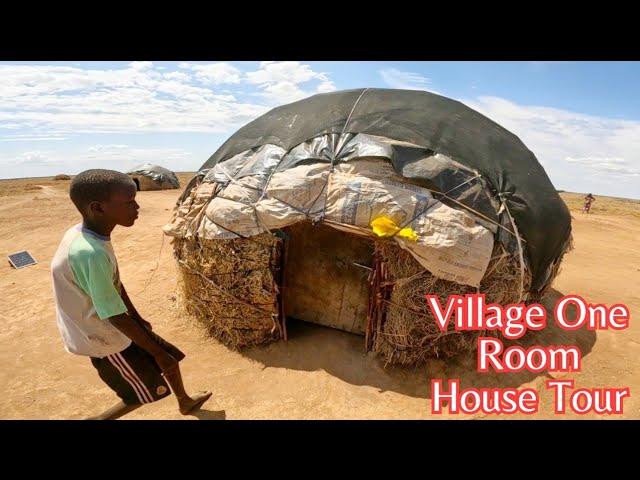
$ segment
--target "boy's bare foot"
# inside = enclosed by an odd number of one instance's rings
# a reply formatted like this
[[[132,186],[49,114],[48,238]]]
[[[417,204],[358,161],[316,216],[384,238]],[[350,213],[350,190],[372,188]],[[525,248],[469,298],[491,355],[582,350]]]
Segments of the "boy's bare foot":
[[[186,415],[193,411],[198,409],[211,397],[212,393],[210,392],[199,392],[191,397],[187,397],[179,402],[179,409],[181,414]]]

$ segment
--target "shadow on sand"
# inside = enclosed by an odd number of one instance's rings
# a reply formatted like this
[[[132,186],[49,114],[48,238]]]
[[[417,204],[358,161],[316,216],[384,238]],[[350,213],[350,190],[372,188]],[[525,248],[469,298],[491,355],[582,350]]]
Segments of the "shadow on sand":
[[[217,411],[209,410],[202,408],[189,414],[189,415],[194,416],[200,420],[226,420],[226,411],[224,410]]]
[[[241,353],[245,356],[263,364],[265,368],[282,368],[309,371],[323,370],[353,385],[374,387],[382,391],[392,391],[414,397],[431,398],[431,378],[447,379],[459,378],[463,388],[517,387],[540,376],[549,376],[546,372],[536,373],[525,371],[517,373],[479,373],[476,369],[476,351],[470,352],[448,360],[432,359],[425,365],[418,367],[387,366],[372,353],[365,353],[363,337],[299,321],[288,321],[288,341],[250,349]],[[596,333],[585,329],[566,331],[558,327],[553,316],[554,305],[563,294],[552,288],[541,303],[546,308],[548,315],[547,327],[542,331],[530,332],[516,341],[503,340],[505,348],[515,344],[525,347],[559,345],[573,345],[578,347],[584,358],[592,349],[596,341]]]

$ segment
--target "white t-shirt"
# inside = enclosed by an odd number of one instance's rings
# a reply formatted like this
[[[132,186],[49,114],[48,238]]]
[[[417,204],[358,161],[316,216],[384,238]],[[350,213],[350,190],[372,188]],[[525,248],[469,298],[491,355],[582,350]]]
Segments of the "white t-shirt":
[[[116,258],[109,238],[88,230],[80,224],[73,227],[66,232],[51,262],[51,269],[58,326],[66,349],[70,353],[100,358],[120,352],[131,344],[131,340],[109,322],[107,318],[127,312],[127,308],[120,295],[121,286]]]

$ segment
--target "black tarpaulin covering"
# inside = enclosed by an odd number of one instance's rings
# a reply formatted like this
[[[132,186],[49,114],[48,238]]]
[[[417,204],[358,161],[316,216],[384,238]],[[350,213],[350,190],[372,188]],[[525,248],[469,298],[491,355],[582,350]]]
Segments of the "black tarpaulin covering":
[[[207,170],[237,154],[265,144],[276,144],[288,151],[302,143],[322,135],[334,133],[343,139],[346,134],[366,134],[414,144],[406,149],[395,147],[390,159],[397,173],[408,179],[444,193],[457,182],[456,176],[465,170],[476,171],[481,175],[484,195],[467,188],[455,193],[462,202],[491,218],[498,219],[499,198],[504,199],[524,240],[524,252],[533,276],[533,289],[539,289],[546,283],[549,266],[563,251],[571,233],[570,214],[536,157],[516,136],[488,118],[457,101],[428,92],[385,89],[358,89],[316,95],[300,101],[275,108],[237,131],[206,161],[201,170]],[[448,165],[438,165],[438,153],[452,160]],[[334,160],[342,154],[339,144],[333,155]],[[185,193],[194,185],[191,181]]]

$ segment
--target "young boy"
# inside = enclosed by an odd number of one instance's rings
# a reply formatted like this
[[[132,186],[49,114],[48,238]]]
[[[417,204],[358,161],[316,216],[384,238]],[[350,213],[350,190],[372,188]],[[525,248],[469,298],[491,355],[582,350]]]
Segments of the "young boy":
[[[119,403],[93,419],[115,419],[132,411],[145,403],[150,403],[170,395],[167,381],[177,398],[180,412],[185,415],[200,407],[212,395],[209,391],[190,396],[185,392],[178,363],[185,356],[181,351],[152,332],[151,324],[142,319],[132,304],[120,280],[117,262],[111,244],[109,235],[116,225],[131,227],[137,218],[139,206],[135,201],[136,186],[129,176],[114,170],[86,170],[74,177],[70,187],[70,198],[82,215],[83,221],[67,231],[52,261],[51,267],[58,326],[68,352],[89,357],[100,377],[122,399]]]

